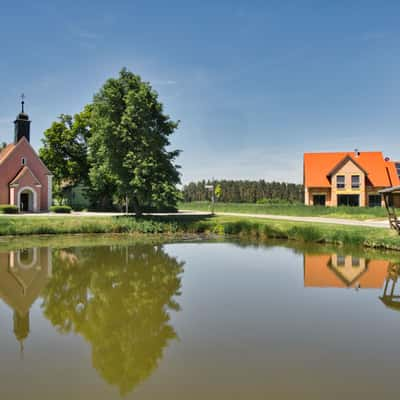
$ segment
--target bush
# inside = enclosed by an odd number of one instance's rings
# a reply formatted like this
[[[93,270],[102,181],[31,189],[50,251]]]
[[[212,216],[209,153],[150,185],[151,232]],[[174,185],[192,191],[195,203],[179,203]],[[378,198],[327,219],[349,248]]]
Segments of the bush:
[[[62,205],[58,205],[50,207],[50,211],[55,213],[66,214],[71,213],[72,209],[70,206]]]
[[[13,205],[0,205],[0,213],[7,214],[17,214],[18,212],[18,207]]]

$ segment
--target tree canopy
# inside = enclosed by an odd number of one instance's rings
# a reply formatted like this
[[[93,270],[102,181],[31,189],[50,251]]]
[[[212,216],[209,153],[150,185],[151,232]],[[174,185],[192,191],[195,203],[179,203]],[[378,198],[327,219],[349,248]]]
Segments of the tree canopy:
[[[184,186],[183,191],[183,196],[185,201],[202,201],[209,200],[210,193],[204,186],[208,184],[213,184],[216,189],[216,196],[219,201],[226,202],[244,202],[248,203],[263,202],[275,202],[275,201],[292,203],[304,201],[304,190],[303,185],[283,182],[267,182],[263,180],[256,181],[242,180],[221,180],[210,182],[208,181],[192,182]]]
[[[180,150],[169,150],[170,138],[179,125],[163,112],[163,104],[159,101],[158,96],[149,83],[142,81],[141,77],[123,68],[117,78],[108,79],[98,92],[94,95],[93,102],[85,107],[83,111],[72,118],[70,115],[61,115],[45,133],[44,146],[40,151],[40,156],[54,174],[56,183],[67,182],[75,183],[83,182],[88,186],[90,198],[97,207],[103,208],[112,203],[122,205],[128,200],[138,215],[146,208],[174,208],[181,194],[175,185],[180,183],[179,165],[174,164]]]
[[[73,116],[66,114],[59,115],[58,121],[53,122],[51,126],[44,133],[43,146],[39,151],[39,155],[46,165],[54,175],[55,193],[60,195],[61,188],[67,186],[72,186],[78,183],[87,183],[89,170],[88,151],[88,140],[90,136],[91,114],[91,106],[87,105],[82,112]]]

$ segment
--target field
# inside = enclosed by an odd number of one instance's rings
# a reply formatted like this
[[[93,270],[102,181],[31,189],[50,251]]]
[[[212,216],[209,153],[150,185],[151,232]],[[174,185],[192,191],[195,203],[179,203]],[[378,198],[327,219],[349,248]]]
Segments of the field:
[[[387,218],[386,209],[377,207],[373,208],[363,207],[330,207],[314,206],[312,207],[299,204],[294,205],[286,204],[265,204],[243,203],[217,203],[215,205],[215,212],[229,212],[249,214],[262,214],[311,217],[320,217],[343,218],[363,220],[374,219],[382,219]],[[210,211],[211,207],[209,202],[192,202],[188,203],[179,203],[179,210]]]

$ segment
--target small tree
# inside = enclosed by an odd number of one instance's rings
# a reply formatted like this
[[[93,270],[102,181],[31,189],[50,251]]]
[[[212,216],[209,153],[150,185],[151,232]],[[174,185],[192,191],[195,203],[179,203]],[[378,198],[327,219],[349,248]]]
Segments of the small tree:
[[[54,195],[60,197],[62,188],[68,186],[73,186],[79,183],[86,183],[88,180],[89,165],[87,157],[87,141],[90,135],[90,128],[91,106],[86,106],[82,112],[74,116],[63,114],[59,116],[58,121],[53,122],[49,129],[44,132],[43,146],[39,151],[39,155],[54,176]]]
[[[215,188],[215,191],[214,191],[216,199],[217,199],[218,202],[222,195],[222,188],[220,184],[217,184]]]

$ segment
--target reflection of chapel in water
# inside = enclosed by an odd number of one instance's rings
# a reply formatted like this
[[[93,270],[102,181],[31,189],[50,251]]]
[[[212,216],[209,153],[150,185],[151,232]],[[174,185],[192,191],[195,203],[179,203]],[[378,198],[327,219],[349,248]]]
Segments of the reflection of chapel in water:
[[[13,311],[14,334],[21,345],[21,351],[23,348],[23,341],[29,335],[30,327],[29,313],[32,305],[38,297],[45,286],[52,273],[52,257],[50,248],[31,248],[5,252],[0,252],[0,297]]]

